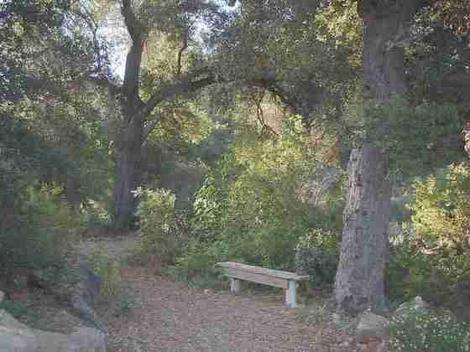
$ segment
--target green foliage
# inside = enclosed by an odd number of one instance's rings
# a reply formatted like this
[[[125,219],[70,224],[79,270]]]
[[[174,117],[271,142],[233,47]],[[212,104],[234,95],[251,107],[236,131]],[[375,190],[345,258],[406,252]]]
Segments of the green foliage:
[[[136,251],[136,255],[139,261],[143,263],[149,264],[158,270],[167,265],[173,264],[177,253],[179,232],[178,226],[177,215],[175,209],[175,196],[170,192],[166,190],[160,189],[154,191],[147,189],[138,189],[137,196],[141,199],[136,213],[139,218],[139,237]]]
[[[97,250],[90,256],[89,261],[92,270],[100,277],[101,281],[101,286],[100,293],[103,297],[107,298],[115,296],[120,288],[121,278],[122,262],[118,259],[110,257]]]
[[[6,280],[16,272],[23,272],[35,269],[43,269],[53,267],[63,267],[64,256],[80,233],[82,229],[80,219],[64,204],[57,197],[58,188],[40,189],[31,186],[17,193],[17,199],[8,210],[2,211],[2,218],[0,222],[0,250],[2,254],[0,258],[1,267]]]
[[[3,300],[0,304],[0,310],[4,310],[10,314],[15,318],[21,320],[22,322],[26,322],[31,325],[35,323],[39,320],[39,315],[35,311],[28,307],[20,303],[9,300]]]
[[[194,204],[195,208],[194,229],[197,236],[204,239],[220,239],[228,245],[227,255],[231,258],[271,267],[292,268],[294,263],[294,250],[298,237],[306,231],[313,220],[309,207],[299,199],[299,191],[301,182],[309,173],[313,172],[313,161],[306,158],[301,141],[287,136],[276,141],[268,140],[253,143],[243,139],[234,145],[231,153],[220,162],[217,173],[209,177],[198,193]]]
[[[319,29],[319,38],[325,41],[333,39],[337,45],[342,45],[352,50],[352,54],[349,59],[350,63],[358,69],[360,66],[361,60],[362,38],[362,23],[357,11],[357,0],[333,0],[326,6],[320,9],[316,15],[315,22]]]
[[[430,312],[409,308],[407,311],[392,319],[391,326],[391,338],[390,342],[392,351],[397,352],[465,352],[469,350],[470,342],[470,326],[465,323],[457,321],[449,312]]]
[[[183,280],[196,287],[206,288],[209,287],[220,287],[219,272],[215,266],[215,263],[226,260],[226,244],[220,241],[214,242],[206,242],[196,239],[191,239],[187,245],[183,255],[179,256],[174,266],[169,267],[166,272],[179,280]]]
[[[400,235],[395,239],[389,269],[389,288],[392,299],[408,299],[418,295],[429,301],[455,308],[460,306],[464,303],[459,295],[459,285],[470,282],[470,248],[468,240],[469,198],[469,171],[468,164],[451,165],[451,166],[415,183],[416,194],[410,205],[412,213],[413,228],[405,227]]]
[[[395,301],[408,300],[418,295],[429,301],[434,301],[440,298],[444,295],[448,295],[450,287],[447,285],[443,286],[438,284],[443,282],[443,278],[439,276],[438,272],[433,266],[433,259],[415,248],[412,238],[412,233],[401,234],[408,237],[401,244],[393,246],[390,262],[388,268],[388,276],[387,281],[390,298]]]
[[[427,248],[433,248],[437,247],[442,250],[451,251],[460,255],[462,251],[469,250],[470,212],[470,164],[466,163],[461,164],[451,165],[447,169],[441,170],[436,174],[416,183],[416,197],[411,207],[413,213],[412,218],[417,235],[424,243],[422,244]]]
[[[141,306],[140,302],[137,301],[133,293],[128,291],[123,291],[120,296],[116,306],[113,313],[116,317],[126,316],[126,317],[130,315],[132,311],[140,307]]]
[[[391,161],[391,169],[397,173],[406,176],[412,176],[425,175],[437,168],[442,167],[462,158],[464,155],[458,138],[462,130],[463,120],[455,106],[439,104],[422,104],[415,106],[402,99],[393,99],[390,103],[377,107],[369,108],[366,112],[366,137],[378,145],[386,151]]]
[[[30,314],[30,312],[28,308],[21,304],[10,300],[5,300],[1,302],[0,303],[0,309],[2,309],[6,311],[16,318],[20,318],[26,315]]]
[[[319,153],[310,146],[310,138],[295,118],[287,123],[281,135],[275,138],[257,136],[253,127],[243,121],[240,131],[230,149],[219,161],[211,171],[196,195],[193,207],[190,232],[191,240],[171,270],[176,276],[198,285],[209,286],[215,285],[218,273],[214,266],[217,261],[233,260],[273,268],[296,270],[295,256],[299,240],[316,227],[325,234],[338,230],[342,222],[337,216],[340,212],[342,194],[338,192],[340,177],[332,182],[333,188],[322,189],[320,180],[325,180],[325,170],[317,159]],[[313,202],[309,197],[309,192],[318,188],[320,196]],[[318,243],[318,247],[331,249],[337,244]],[[331,280],[331,264],[326,270],[328,279],[323,278],[319,280]]]
[[[310,275],[310,282],[313,287],[323,287],[326,285],[331,285],[334,281],[339,255],[338,240],[338,236],[330,232],[314,229],[299,239],[296,250],[296,267],[298,273]]]

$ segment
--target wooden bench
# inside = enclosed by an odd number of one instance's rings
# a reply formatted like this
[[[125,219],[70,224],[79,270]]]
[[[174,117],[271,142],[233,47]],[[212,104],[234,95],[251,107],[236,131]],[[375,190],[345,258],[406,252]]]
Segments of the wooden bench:
[[[299,281],[306,280],[310,277],[307,275],[299,275],[294,273],[270,269],[233,262],[221,262],[216,264],[223,269],[224,275],[230,278],[231,287],[231,292],[235,294],[240,291],[240,280],[248,281],[271,286],[283,288],[285,291],[285,302],[288,307],[293,308],[297,306],[296,297],[296,290]]]

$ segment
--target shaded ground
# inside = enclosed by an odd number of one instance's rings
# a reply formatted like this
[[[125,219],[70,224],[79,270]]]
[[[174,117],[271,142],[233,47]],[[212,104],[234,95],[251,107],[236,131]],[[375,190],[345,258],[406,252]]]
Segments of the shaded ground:
[[[166,278],[152,276],[141,269],[129,268],[124,275],[124,279],[139,302],[139,306],[128,315],[114,316],[111,309],[102,309],[110,332],[110,350],[115,352],[158,351],[187,352],[192,351],[219,352],[238,351],[262,352],[273,351],[353,351],[353,347],[344,345],[347,336],[327,326],[311,326],[303,323],[297,319],[298,311],[285,309],[282,304],[283,299],[282,294],[248,294],[235,297],[225,292],[215,292],[192,289],[183,284],[174,282]]]
[[[228,291],[216,291],[195,289],[165,277],[157,276],[145,268],[125,265],[118,293],[107,299],[103,297],[97,307],[97,313],[106,324],[109,332],[109,351],[114,352],[258,352],[305,352],[309,351],[322,352],[330,351],[345,352],[356,352],[352,339],[346,332],[351,322],[335,315],[323,306],[321,299],[314,299],[312,304],[306,307],[293,310],[286,309],[283,304],[284,297],[282,290],[244,291],[238,296],[231,295]],[[75,326],[82,324],[80,320],[66,312],[54,299],[41,291],[30,292],[26,289],[14,294],[13,300],[21,304],[17,315],[21,315],[20,320],[37,328],[48,330],[66,332]],[[136,237],[116,237],[84,240],[77,248],[81,254],[92,256],[98,254],[125,262],[136,243]]]

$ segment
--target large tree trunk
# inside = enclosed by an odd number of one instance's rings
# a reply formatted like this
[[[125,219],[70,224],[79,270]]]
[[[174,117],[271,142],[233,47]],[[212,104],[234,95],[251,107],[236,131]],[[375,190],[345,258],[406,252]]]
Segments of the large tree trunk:
[[[374,146],[366,143],[360,148],[352,151],[348,168],[349,179],[347,201],[343,216],[344,222],[340,261],[336,278],[336,289],[335,293],[338,306],[342,310],[357,311],[364,310],[370,307],[375,308],[383,307],[385,302],[384,283],[384,274],[388,240],[387,233],[387,228],[390,210],[391,185],[387,177],[388,170],[386,160],[382,152]]]
[[[384,277],[388,247],[388,234],[387,230],[390,212],[391,185],[388,176],[387,157],[379,148],[365,141],[361,146],[352,151],[348,168],[349,182],[347,200],[343,216],[344,224],[340,258],[335,285],[335,298],[339,308],[351,311],[361,311],[369,308],[380,309],[385,303]],[[382,104],[394,96],[402,95],[406,92],[404,48],[396,42],[406,36],[411,21],[419,5],[419,0],[363,0],[358,2],[358,10],[364,22],[363,78],[365,86],[365,103]]]
[[[137,114],[126,124],[122,133],[122,138],[119,149],[118,162],[118,176],[114,188],[113,200],[114,204],[114,225],[119,228],[128,228],[132,223],[136,205],[136,200],[133,192],[139,184],[141,171],[140,166],[142,143],[144,124],[143,118]]]
[[[64,189],[65,197],[67,201],[70,205],[72,209],[77,210],[79,209],[82,201],[81,192],[80,187],[81,189],[81,181],[79,171],[68,175],[66,177]]]
[[[114,187],[113,198],[113,213],[114,217],[113,222],[115,227],[122,228],[128,228],[132,223],[136,204],[136,200],[133,191],[135,191],[140,181],[140,164],[145,117],[142,113],[144,105],[139,96],[139,77],[145,34],[138,21],[131,9],[131,2],[128,0],[124,0],[122,10],[128,30],[132,39],[132,44],[127,55],[124,79],[122,88],[121,109],[123,117],[123,123],[118,150],[118,176]]]

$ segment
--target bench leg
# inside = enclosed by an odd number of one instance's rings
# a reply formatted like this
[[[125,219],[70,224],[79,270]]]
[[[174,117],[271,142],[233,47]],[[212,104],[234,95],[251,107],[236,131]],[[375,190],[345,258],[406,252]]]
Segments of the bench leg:
[[[240,280],[234,278],[230,278],[230,287],[231,293],[236,294],[238,294],[240,291]]]
[[[286,291],[286,303],[287,307],[292,308],[293,308],[297,307],[296,296],[296,294],[297,282],[293,280],[289,280],[288,283],[288,287]]]

